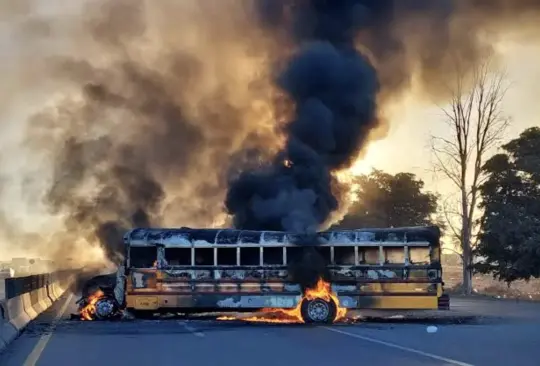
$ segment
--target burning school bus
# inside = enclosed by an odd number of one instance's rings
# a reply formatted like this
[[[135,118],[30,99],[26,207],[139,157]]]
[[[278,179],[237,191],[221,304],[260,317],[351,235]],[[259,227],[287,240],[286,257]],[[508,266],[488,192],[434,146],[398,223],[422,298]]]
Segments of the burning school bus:
[[[126,257],[124,266],[119,269],[113,289],[102,290],[87,297],[80,308],[85,319],[104,318],[112,314],[113,308],[126,309],[137,316],[166,312],[251,311],[275,312],[279,315],[310,323],[329,323],[344,317],[347,309],[371,308],[378,309],[449,309],[449,296],[444,294],[440,258],[440,230],[436,227],[401,228],[319,232],[308,241],[302,236],[285,232],[236,230],[230,229],[134,229],[125,234]]]

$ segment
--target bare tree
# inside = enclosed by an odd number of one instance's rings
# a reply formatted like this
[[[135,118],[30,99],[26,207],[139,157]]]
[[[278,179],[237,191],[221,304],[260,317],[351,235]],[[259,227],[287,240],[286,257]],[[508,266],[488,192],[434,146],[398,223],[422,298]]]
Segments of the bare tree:
[[[463,291],[467,294],[472,293],[472,276],[473,250],[476,244],[479,190],[483,180],[482,165],[494,149],[498,147],[510,120],[502,112],[502,102],[507,90],[504,73],[491,68],[491,63],[488,59],[486,62],[478,66],[470,73],[458,73],[457,83],[451,90],[451,99],[448,107],[442,108],[450,133],[446,136],[432,136],[431,142],[435,171],[448,179],[457,190],[458,194],[454,204],[444,203],[445,220],[450,233],[460,243],[463,268]]]

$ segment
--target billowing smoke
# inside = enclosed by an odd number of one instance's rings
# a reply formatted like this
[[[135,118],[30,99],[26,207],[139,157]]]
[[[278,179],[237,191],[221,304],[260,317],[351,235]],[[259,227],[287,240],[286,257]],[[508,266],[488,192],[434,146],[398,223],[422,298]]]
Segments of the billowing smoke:
[[[0,88],[2,156],[2,205],[5,221],[3,253],[21,245],[34,246],[38,253],[60,258],[93,256],[92,245],[99,243],[113,262],[121,258],[120,234],[131,226],[228,226],[225,210],[232,213],[235,227],[312,232],[331,222],[334,212],[346,206],[346,189],[335,174],[349,167],[373,136],[382,137],[385,105],[414,86],[430,97],[444,98],[445,83],[454,78],[456,72],[473,65],[493,50],[499,37],[511,31],[536,36],[539,1],[527,0],[219,0],[152,1],[136,0],[83,0],[75,2],[48,1],[46,6],[31,0],[1,3],[0,66],[4,88]]]
[[[349,168],[368,141],[370,133],[378,126],[377,99],[392,97],[412,81],[412,68],[419,67],[421,79],[432,79],[433,67],[445,66],[449,31],[446,26],[452,14],[462,5],[456,1],[345,0],[341,1],[315,0],[281,1],[262,0],[258,3],[262,22],[267,26],[281,30],[281,36],[293,40],[294,54],[276,80],[277,85],[292,99],[295,107],[294,117],[283,127],[286,138],[285,146],[269,163],[244,170],[230,180],[226,204],[229,213],[233,215],[235,226],[242,229],[269,230],[285,230],[303,234],[298,244],[315,244],[309,234],[321,229],[344,198],[336,173],[340,170]],[[293,278],[305,287],[313,286],[319,277],[327,277],[324,261],[314,248],[308,247],[291,267]],[[429,31],[427,37],[415,37],[422,47],[429,46],[429,54],[423,52],[413,59],[414,64],[407,65],[408,57],[404,53],[407,40],[393,32],[415,20],[436,28],[433,44]],[[483,51],[474,38],[458,48],[453,62],[474,63]],[[379,62],[385,94],[379,95],[379,76],[367,56],[361,53],[356,41],[367,47],[375,61]],[[427,22],[422,17],[431,17]]]
[[[331,37],[334,42],[342,42],[341,36],[354,40],[356,46],[376,67],[381,86],[380,99],[395,97],[415,86],[430,100],[447,97],[448,85],[455,81],[456,73],[464,73],[497,51],[497,44],[501,39],[511,37],[527,37],[538,40],[539,34],[537,24],[540,13],[540,0],[407,0],[339,0],[335,1],[315,0],[255,0],[259,10],[258,15],[263,25],[273,30],[285,44],[292,37],[305,41]],[[348,14],[338,13],[344,9],[351,10]],[[341,33],[346,28],[350,33]]]
[[[256,29],[246,37],[243,33],[250,25],[250,17],[242,12],[242,5],[232,1],[219,2],[221,9],[228,8],[234,15],[222,20],[221,13],[211,4],[168,1],[160,2],[159,7],[145,1],[89,1],[82,10],[85,14],[79,30],[72,32],[75,49],[61,50],[47,61],[48,78],[68,92],[60,94],[51,105],[29,118],[24,144],[40,154],[42,159],[52,166],[42,196],[47,212],[62,218],[67,233],[83,237],[83,244],[100,243],[110,261],[117,262],[123,257],[122,235],[129,228],[144,226],[200,226],[223,225],[226,219],[222,209],[227,165],[231,155],[257,147],[261,159],[281,143],[278,134],[274,132],[273,101],[274,88],[269,78],[272,44]],[[51,246],[49,254],[57,248],[59,256],[84,256],[85,252],[61,235],[56,235],[54,241],[61,241],[68,246]],[[168,12],[178,14],[173,20]]]
[[[313,1],[299,3],[298,8],[292,9],[293,37],[299,44],[299,49],[276,80],[278,85],[294,100],[295,110],[293,119],[284,126],[284,132],[287,137],[285,145],[272,161],[264,166],[243,171],[230,182],[226,204],[229,211],[234,217],[235,226],[242,229],[271,230],[282,230],[300,232],[315,232],[338,206],[338,198],[332,188],[338,184],[331,172],[349,167],[367,141],[370,130],[376,126],[376,100],[378,89],[378,82],[375,70],[366,58],[355,49],[354,38],[365,22],[358,12],[362,1]]]
[[[226,204],[236,226],[241,228],[298,231],[302,232],[317,230],[324,224],[342,199],[334,172],[348,168],[365,146],[371,133],[378,126],[377,103],[397,95],[411,85],[415,76],[420,83],[420,89],[435,98],[443,95],[458,72],[465,73],[492,51],[492,45],[484,38],[490,27],[503,24],[513,16],[524,16],[534,10],[540,10],[540,1],[526,1],[516,5],[510,1],[424,0],[405,1],[395,0],[347,0],[337,1],[315,0],[258,0],[259,19],[264,26],[274,30],[284,40],[288,40],[294,50],[294,54],[275,82],[294,101],[295,115],[285,126],[286,144],[273,161],[265,165],[245,170],[233,178],[230,184]],[[378,73],[371,62],[378,68]]]

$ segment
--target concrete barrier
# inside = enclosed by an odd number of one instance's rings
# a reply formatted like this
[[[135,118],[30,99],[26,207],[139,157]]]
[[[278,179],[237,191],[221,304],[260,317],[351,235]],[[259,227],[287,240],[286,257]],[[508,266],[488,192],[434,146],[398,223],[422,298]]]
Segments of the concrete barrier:
[[[23,328],[30,322],[31,318],[26,312],[24,308],[23,298],[21,295],[16,297],[5,301],[6,307],[6,319],[14,326],[17,331]]]
[[[51,273],[48,277],[47,283],[46,286],[47,295],[51,302],[51,304],[55,302],[59,297],[55,292],[53,286],[54,288],[54,277]]]
[[[59,288],[58,285],[58,283],[55,278],[51,278],[51,280],[49,284],[47,286],[49,294],[51,298],[52,299],[56,300],[61,296],[62,292]]]
[[[65,291],[70,285],[74,279],[74,272],[64,272],[57,274],[46,274],[15,278],[5,279],[6,299],[0,301],[0,352],[21,333],[31,320],[35,319],[38,315],[48,309]]]
[[[48,294],[47,287],[42,287],[44,288],[39,289],[39,297],[41,304],[41,306],[47,309],[52,305],[53,301],[49,298]]]
[[[1,337],[5,344],[9,344],[17,336],[18,332],[26,326],[30,322],[30,318],[24,310],[22,298],[20,296],[15,298],[3,301],[2,304],[4,323],[3,321],[2,326]]]
[[[39,314],[43,312],[49,308],[52,304],[53,303],[47,302],[48,298],[46,292],[46,288],[41,288],[30,292],[31,304],[32,307],[36,314]]]
[[[59,297],[66,291],[69,285],[67,284],[65,280],[57,280],[56,282],[55,280],[54,286],[53,284],[55,290]]]
[[[32,321],[34,319],[36,318],[38,314],[34,308],[32,304],[32,294],[30,293],[26,293],[21,295],[20,296],[22,300],[24,311]]]

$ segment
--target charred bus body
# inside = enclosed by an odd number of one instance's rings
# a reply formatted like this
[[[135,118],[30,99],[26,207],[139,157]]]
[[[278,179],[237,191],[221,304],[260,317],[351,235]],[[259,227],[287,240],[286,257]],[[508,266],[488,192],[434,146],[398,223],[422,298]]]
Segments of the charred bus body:
[[[412,227],[410,228],[371,229],[319,232],[308,240],[292,233],[263,231],[245,231],[229,229],[134,229],[125,234],[126,257],[124,266],[119,269],[114,293],[119,304],[136,314],[163,312],[232,311],[250,311],[262,308],[296,308],[303,300],[303,271],[309,271],[311,264],[315,268],[314,274],[323,276],[339,300],[340,307],[351,309],[363,308],[386,309],[449,309],[449,300],[443,289],[440,255],[440,230],[436,227]],[[332,321],[333,319],[310,319],[309,313],[301,314],[306,321]],[[328,318],[335,314],[335,304],[328,304]],[[310,274],[305,281],[314,280]],[[321,262],[324,270],[320,273]]]

